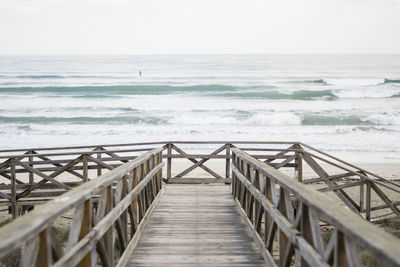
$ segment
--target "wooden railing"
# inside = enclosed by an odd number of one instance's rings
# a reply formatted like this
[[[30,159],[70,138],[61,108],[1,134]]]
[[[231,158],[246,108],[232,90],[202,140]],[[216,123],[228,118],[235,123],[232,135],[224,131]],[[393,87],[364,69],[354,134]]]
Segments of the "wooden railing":
[[[138,156],[142,152],[151,150],[156,146],[162,147],[165,152],[166,166],[165,177],[167,182],[178,181],[188,177],[193,177],[193,171],[200,169],[207,175],[219,181],[230,182],[231,149],[238,148],[251,154],[251,156],[277,169],[283,169],[292,172],[295,179],[305,184],[319,184],[318,191],[336,195],[339,200],[355,213],[370,221],[375,221],[391,217],[400,217],[400,198],[393,198],[389,195],[400,195],[400,184],[386,179],[300,142],[254,141],[171,141],[169,142],[153,142],[122,144],[67,147],[18,149],[10,150],[0,150],[0,170],[0,175],[5,183],[0,185],[0,206],[7,206],[14,218],[31,209],[35,204],[43,203],[68,191],[74,187],[99,176],[103,173],[111,170]],[[185,160],[191,164],[180,170],[175,162]],[[224,168],[214,168],[208,163],[214,161]],[[306,169],[312,169],[314,176],[307,175]],[[351,194],[348,190],[357,191],[357,194]]]
[[[138,154],[153,149],[151,146],[121,145],[116,145],[113,147],[110,145],[86,147],[74,147],[42,148],[23,150],[6,150],[0,151],[0,158],[6,159],[0,165],[0,175],[10,183],[6,184],[0,184],[0,205],[6,205],[10,207],[10,211],[14,218],[22,214],[33,206],[50,200],[70,190],[74,187],[102,175],[104,170],[109,171],[137,157]]]
[[[327,186],[317,190],[323,193],[330,192],[335,193],[339,200],[352,211],[369,221],[376,221],[387,218],[400,217],[400,211],[398,207],[400,204],[400,183],[386,179],[371,172],[342,160],[305,144],[300,143],[302,150],[298,155],[298,164],[303,168],[303,162],[310,167],[318,177],[315,178],[311,177],[301,180],[303,184],[319,183],[323,183]],[[356,189],[357,193],[352,195],[345,191],[349,189]],[[395,196],[395,200],[390,199],[389,193]],[[329,174],[328,169],[335,172],[334,174]]]
[[[331,192],[337,196],[338,200],[355,213],[369,221],[376,221],[389,218],[400,217],[400,184],[382,177],[300,142],[266,142],[255,141],[251,142],[241,141],[209,142],[183,142],[170,142],[166,144],[167,152],[165,156],[167,160],[167,181],[169,182],[177,178],[181,178],[197,168],[201,168],[212,177],[222,180],[230,178],[231,149],[237,148],[250,153],[252,157],[257,159],[276,169],[291,169],[296,180],[305,184],[319,183],[318,191],[325,193]],[[173,167],[172,161],[176,159],[188,159],[193,164],[185,169],[178,172],[175,176],[171,175]],[[185,152],[181,146],[190,146],[198,148],[213,145],[217,148],[206,154],[190,154]],[[203,165],[210,160],[225,161],[225,173],[218,173],[216,170]],[[308,167],[318,177],[313,177],[303,171]],[[391,199],[394,195],[396,199]]]
[[[161,173],[163,165],[162,160],[162,147],[145,153],[99,177],[70,190],[66,193],[44,204],[0,229],[0,258],[16,251],[21,253],[21,266],[94,266],[99,263],[104,266],[124,266],[128,260],[140,236],[142,230],[163,189]],[[60,226],[69,233],[64,243],[57,236],[57,230]]]
[[[268,266],[289,266],[293,263],[297,266],[361,266],[360,255],[361,250],[371,253],[388,266],[400,266],[399,243],[398,239],[364,220],[355,214],[345,209],[341,205],[330,200],[314,190],[250,156],[239,149],[232,149],[232,193],[246,222],[251,228],[254,236],[262,251],[263,256]],[[327,245],[323,243],[321,228],[323,224],[327,225],[331,231],[331,235]]]
[[[297,169],[297,162],[295,162],[298,152],[303,151],[299,148],[294,147],[301,143],[295,142],[265,141],[175,141],[166,143],[167,154],[165,156],[167,159],[167,179],[168,183],[172,179],[184,177],[197,168],[201,168],[212,177],[218,179],[230,179],[230,171],[231,149],[239,147],[245,151],[252,151],[252,156],[258,159],[266,162],[277,169],[284,167],[294,168]],[[183,170],[179,171],[174,177],[172,174],[172,159],[186,159],[190,161],[192,165]],[[224,160],[225,169],[225,173],[219,173],[203,164],[211,160]],[[183,147],[191,148],[196,147],[198,151],[203,147],[207,148],[211,146],[216,146],[213,150],[209,151],[205,154],[191,154],[184,151]]]
[[[153,142],[69,147],[39,148],[0,150],[0,160],[4,160],[0,165],[0,175],[5,183],[0,180],[0,206],[7,206],[14,219],[34,206],[52,199],[68,191],[72,188],[97,177],[119,166],[124,163],[137,157],[142,152],[151,150],[156,146],[161,146],[169,154],[163,155],[167,160],[166,177],[169,183],[173,178],[181,178],[190,174],[193,170],[200,168],[216,179],[229,178],[230,174],[230,148],[240,144],[254,146],[262,146],[281,145],[279,147],[263,149],[257,147],[256,152],[262,151],[262,155],[253,155],[262,159],[275,160],[288,155],[278,156],[265,153],[268,151],[280,151],[292,142],[239,142],[235,143],[188,141],[177,141],[175,142]],[[170,175],[175,168],[172,161],[186,159],[193,164],[173,177]],[[225,173],[221,174],[205,165],[209,160],[223,160],[225,164]],[[219,146],[215,151],[202,154],[187,154],[184,149],[208,147]]]

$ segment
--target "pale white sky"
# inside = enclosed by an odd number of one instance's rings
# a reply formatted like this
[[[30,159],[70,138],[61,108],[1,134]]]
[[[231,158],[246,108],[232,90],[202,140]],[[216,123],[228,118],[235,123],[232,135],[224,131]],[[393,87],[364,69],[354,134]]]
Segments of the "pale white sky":
[[[0,54],[131,54],[154,53],[400,53],[400,0],[112,0],[0,0]]]

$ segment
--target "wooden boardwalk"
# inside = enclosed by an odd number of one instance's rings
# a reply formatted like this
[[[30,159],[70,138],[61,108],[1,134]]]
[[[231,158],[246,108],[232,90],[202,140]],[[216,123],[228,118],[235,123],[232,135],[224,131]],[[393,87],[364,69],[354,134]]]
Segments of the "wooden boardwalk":
[[[232,197],[230,186],[219,184],[205,184],[190,185],[168,184],[164,193],[150,218],[149,223],[145,228],[142,236],[129,261],[127,266],[266,266],[259,250],[248,232],[248,228],[243,222]]]
[[[0,176],[9,181],[6,185],[0,179],[0,206],[7,206],[15,220],[0,228],[0,261],[11,256],[23,266],[52,266],[56,267],[83,266],[231,266],[362,266],[363,254],[380,261],[386,266],[400,266],[399,239],[368,221],[400,217],[399,185],[299,142],[189,142],[181,141],[89,146],[66,148],[50,148],[0,151]],[[213,152],[205,154],[190,154],[182,150],[198,144],[218,146]],[[215,184],[187,184],[205,182],[200,179],[192,179],[188,174],[198,167],[215,178],[207,181]],[[176,159],[187,159],[193,164],[182,171],[176,172],[172,163]],[[224,162],[225,170],[211,169],[203,164],[210,160]],[[303,162],[314,171],[311,177],[303,177]],[[31,210],[34,200],[55,198]],[[314,182],[324,183],[326,187],[316,190],[305,185]],[[290,177],[279,171],[280,168],[292,168],[295,177]],[[334,192],[338,197],[338,202],[326,197],[321,192]],[[58,232],[61,223],[69,237],[61,237]],[[393,200],[389,198],[388,190],[398,193]],[[62,173],[82,180],[67,180]],[[336,168],[335,172],[323,168],[326,164]],[[350,194],[349,188],[355,189],[359,194]],[[164,165],[167,169],[164,178],[162,174]]]

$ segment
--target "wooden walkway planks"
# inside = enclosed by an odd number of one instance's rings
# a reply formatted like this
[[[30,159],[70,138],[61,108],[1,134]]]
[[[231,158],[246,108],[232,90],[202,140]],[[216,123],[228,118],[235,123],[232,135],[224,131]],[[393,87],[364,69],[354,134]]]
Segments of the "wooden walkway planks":
[[[129,261],[128,266],[265,266],[263,259],[240,216],[236,208],[228,185],[208,184],[185,185],[181,184],[167,184],[165,193],[160,200],[143,232],[142,236]]]

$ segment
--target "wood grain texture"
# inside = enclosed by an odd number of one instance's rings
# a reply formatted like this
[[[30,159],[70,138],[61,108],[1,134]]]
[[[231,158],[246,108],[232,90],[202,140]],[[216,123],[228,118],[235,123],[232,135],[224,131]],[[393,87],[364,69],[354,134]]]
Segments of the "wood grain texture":
[[[164,194],[160,200],[151,217],[149,223],[145,229],[138,244],[134,250],[127,266],[266,266],[255,242],[251,237],[245,224],[241,219],[231,195],[230,186],[219,184],[202,184],[190,185],[168,184]]]

